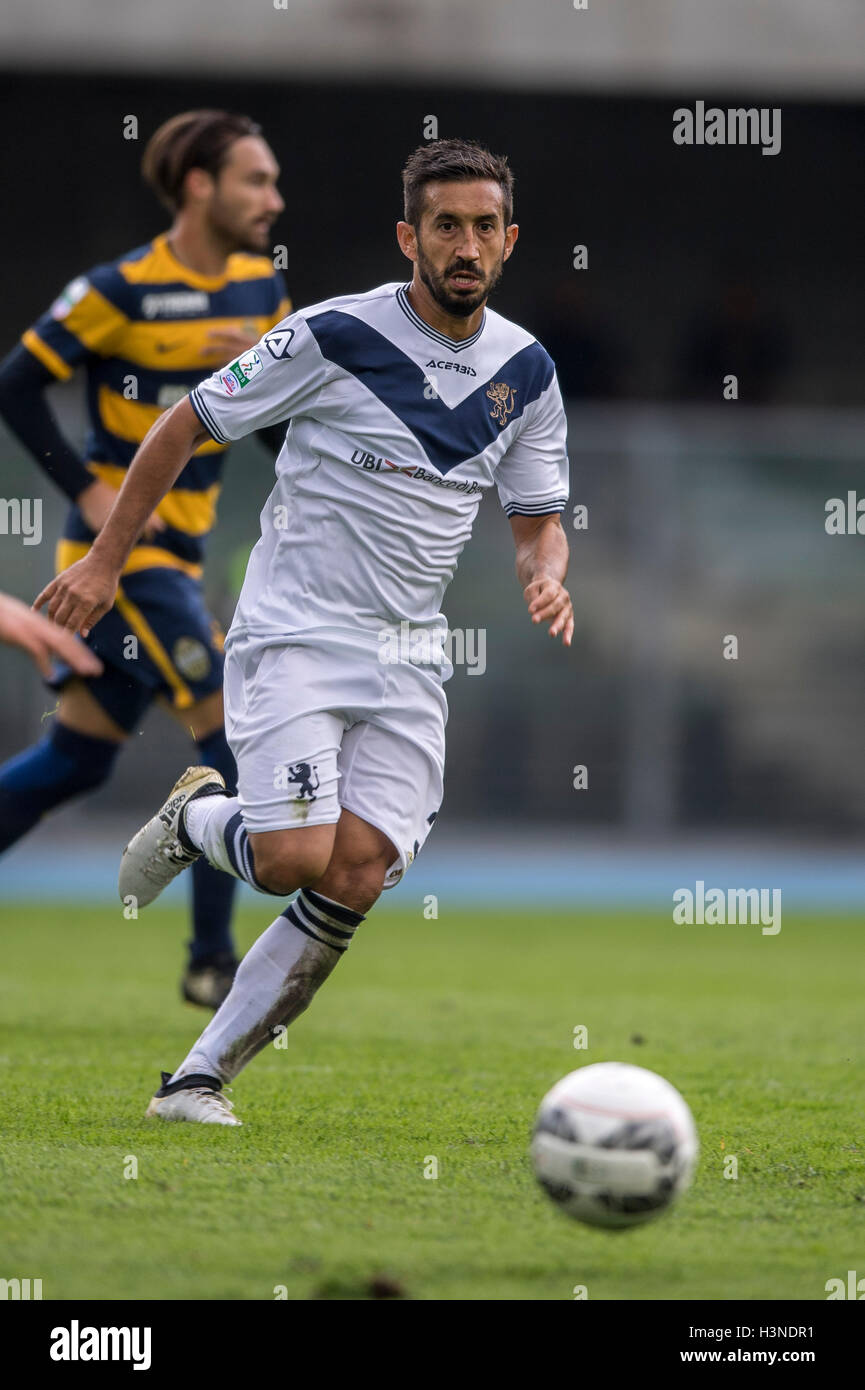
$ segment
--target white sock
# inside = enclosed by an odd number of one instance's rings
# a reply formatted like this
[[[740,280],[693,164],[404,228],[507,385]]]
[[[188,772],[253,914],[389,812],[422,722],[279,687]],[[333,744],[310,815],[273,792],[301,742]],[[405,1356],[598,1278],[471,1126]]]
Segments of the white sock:
[[[243,880],[262,893],[268,892],[256,879],[251,845],[243,821],[238,798],[215,794],[194,799],[189,802],[183,813],[184,828],[190,841],[203,852],[212,866]]]
[[[190,1074],[213,1075],[225,1084],[234,1078],[253,1056],[279,1035],[279,1026],[285,1027],[302,1013],[343,954],[363,916],[309,889],[304,889],[253,945],[240,964],[231,992],[171,1079]]]

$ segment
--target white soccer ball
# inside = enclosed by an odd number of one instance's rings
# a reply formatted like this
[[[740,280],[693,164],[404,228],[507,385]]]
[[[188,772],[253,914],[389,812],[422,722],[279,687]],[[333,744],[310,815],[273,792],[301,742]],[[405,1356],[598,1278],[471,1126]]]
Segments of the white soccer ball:
[[[536,1178],[555,1204],[568,1215],[591,1226],[622,1229],[652,1220],[666,1210],[690,1185],[699,1147],[697,1132],[690,1109],[678,1091],[660,1075],[633,1065],[608,1061],[587,1066],[565,1075],[545,1096],[539,1108],[532,1139],[531,1156]]]

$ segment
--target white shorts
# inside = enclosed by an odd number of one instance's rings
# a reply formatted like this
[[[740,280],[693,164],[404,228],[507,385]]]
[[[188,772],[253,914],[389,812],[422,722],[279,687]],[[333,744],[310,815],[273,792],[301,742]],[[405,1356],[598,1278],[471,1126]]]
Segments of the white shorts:
[[[406,663],[382,664],[377,651],[317,638],[314,645],[295,640],[288,644],[269,645],[266,639],[237,635],[227,643],[224,680],[226,733],[238,766],[238,795],[246,829],[253,833],[337,822],[344,807],[384,832],[398,852],[383,886],[394,887],[421,849],[438,812],[443,796],[444,734],[448,705],[436,671]]]

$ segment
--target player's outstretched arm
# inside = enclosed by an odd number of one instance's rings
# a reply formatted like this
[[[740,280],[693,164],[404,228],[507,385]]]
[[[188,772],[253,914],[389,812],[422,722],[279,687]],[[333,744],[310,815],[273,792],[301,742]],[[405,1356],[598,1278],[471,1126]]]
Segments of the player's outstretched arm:
[[[62,626],[85,636],[95,624],[112,606],[123,567],[155,508],[173,485],[198,445],[210,437],[187,400],[183,400],[162,415],[151,428],[137,451],[111,512],[87,555],[52,580],[35,599],[34,609],[46,605],[49,617]]]
[[[53,657],[57,656],[66,661],[75,672],[83,676],[96,676],[103,670],[102,662],[85,646],[70,634],[49,622],[18,599],[0,592],[0,641],[20,648],[30,654],[42,675],[47,677],[51,674]]]
[[[574,630],[574,619],[571,599],[564,585],[568,562],[568,543],[558,514],[535,517],[512,515],[510,519],[516,546],[516,569],[532,621],[537,624],[549,620],[551,637],[562,635],[564,645],[570,647]]]

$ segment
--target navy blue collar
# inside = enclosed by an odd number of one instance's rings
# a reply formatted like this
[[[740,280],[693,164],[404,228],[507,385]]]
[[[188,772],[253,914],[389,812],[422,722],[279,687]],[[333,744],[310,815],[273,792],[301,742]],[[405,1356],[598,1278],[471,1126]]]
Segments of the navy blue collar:
[[[399,288],[396,296],[399,306],[415,327],[438,344],[454,352],[459,352],[474,345],[479,339],[484,329],[486,321],[486,308],[484,311],[481,323],[478,329],[471,337],[459,341],[455,341],[436,331],[418,315],[409,302],[407,293],[410,283]]]

